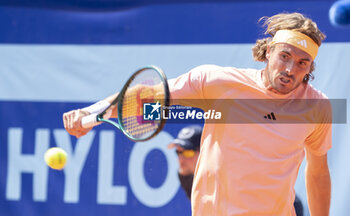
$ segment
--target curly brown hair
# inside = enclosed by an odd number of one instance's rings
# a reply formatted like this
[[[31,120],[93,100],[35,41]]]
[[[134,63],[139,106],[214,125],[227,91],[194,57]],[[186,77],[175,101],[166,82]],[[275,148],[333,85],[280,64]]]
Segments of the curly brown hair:
[[[300,32],[308,36],[319,46],[320,46],[322,42],[327,36],[318,29],[317,24],[310,19],[299,13],[282,13],[269,17],[263,17],[259,19],[258,23],[263,22],[263,27],[267,27],[265,33],[270,35],[271,37],[260,39],[258,39],[252,49],[253,53],[254,60],[263,62],[267,61],[266,56],[267,47],[270,42],[275,34],[278,30],[292,30]],[[305,76],[303,81],[306,83],[310,80],[314,80],[314,76],[312,73],[315,69],[315,64],[313,61],[309,73]]]

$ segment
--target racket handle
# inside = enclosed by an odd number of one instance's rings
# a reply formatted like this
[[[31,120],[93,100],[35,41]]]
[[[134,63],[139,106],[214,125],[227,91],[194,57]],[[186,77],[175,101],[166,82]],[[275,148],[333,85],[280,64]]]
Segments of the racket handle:
[[[94,113],[84,117],[81,120],[81,124],[83,128],[90,128],[95,126],[101,124],[101,123],[102,122],[97,120],[98,113]],[[104,119],[108,119],[110,118],[112,114],[112,110],[108,110],[104,115],[103,117]]]
[[[81,124],[83,128],[88,128],[93,127],[99,124],[100,124],[97,120],[97,115],[99,114],[95,113],[90,115],[89,115],[82,118],[81,120]]]

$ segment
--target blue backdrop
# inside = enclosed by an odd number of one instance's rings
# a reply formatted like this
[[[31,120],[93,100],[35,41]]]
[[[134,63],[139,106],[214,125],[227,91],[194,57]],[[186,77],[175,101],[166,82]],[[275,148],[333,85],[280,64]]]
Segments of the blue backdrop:
[[[0,215],[12,216],[53,215],[190,215],[190,204],[180,186],[177,177],[176,153],[166,147],[185,124],[168,124],[160,135],[147,143],[132,143],[119,132],[107,125],[98,126],[86,136],[78,140],[68,135],[63,129],[62,114],[69,110],[86,106],[119,90],[130,74],[144,65],[154,64],[162,67],[169,78],[173,78],[200,64],[217,64],[225,66],[262,68],[265,64],[254,62],[251,57],[251,47],[257,38],[265,37],[262,28],[257,22],[261,16],[269,16],[282,12],[301,12],[312,18],[326,34],[327,38],[316,59],[315,86],[332,98],[349,98],[348,85],[350,78],[350,28],[334,28],[328,20],[328,10],[334,1],[328,0],[265,1],[163,0],[63,0],[59,1],[33,0],[2,0],[0,4],[0,76]],[[347,215],[350,209],[346,202],[350,184],[350,175],[347,170],[349,148],[346,142],[349,138],[349,124],[334,125],[333,147],[329,154],[329,161],[333,183],[331,215]],[[43,155],[47,148],[55,146],[63,147],[70,154],[65,171],[52,171],[44,164]],[[307,209],[303,170],[303,163],[295,189]]]

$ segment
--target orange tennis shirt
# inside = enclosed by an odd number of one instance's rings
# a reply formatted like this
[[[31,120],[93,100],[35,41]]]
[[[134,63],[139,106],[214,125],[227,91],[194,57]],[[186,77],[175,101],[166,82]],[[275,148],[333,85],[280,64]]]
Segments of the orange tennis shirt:
[[[196,168],[192,191],[192,216],[215,216],[248,215],[252,216],[277,215],[295,215],[293,204],[295,196],[294,186],[300,165],[305,157],[304,149],[316,155],[324,155],[331,147],[331,124],[310,124],[242,123],[223,123],[219,124],[205,123],[201,143],[201,150]],[[324,95],[309,84],[302,84],[287,95],[276,94],[268,90],[263,86],[261,70],[249,69],[239,69],[228,67],[221,67],[213,65],[202,65],[175,79],[168,80],[172,99],[191,99],[191,106],[202,108],[203,110],[214,109],[218,111],[223,108],[221,102],[211,104],[209,108],[206,99],[252,99],[327,99]],[[256,118],[262,118],[271,112],[271,107],[266,107],[259,105],[252,110],[242,109],[238,106],[231,109],[233,114],[247,119]],[[305,111],[297,109],[288,112],[289,116],[298,115],[316,115],[317,110]],[[276,112],[277,122],[279,117]]]

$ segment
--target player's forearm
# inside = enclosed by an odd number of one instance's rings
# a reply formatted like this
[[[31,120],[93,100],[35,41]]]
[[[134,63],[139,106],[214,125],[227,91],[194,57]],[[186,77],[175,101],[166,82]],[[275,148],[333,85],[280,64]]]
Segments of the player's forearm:
[[[114,94],[104,99],[105,100],[109,102],[111,104],[116,97],[117,97],[119,93],[115,93],[117,94]],[[111,118],[116,118],[118,117],[117,110],[117,104],[116,104],[112,111]]]
[[[308,202],[310,213],[311,216],[328,216],[329,214],[330,203],[331,191],[331,181],[330,174],[328,170],[328,169],[322,173],[312,173],[307,167],[306,170],[306,183],[308,198]]]

